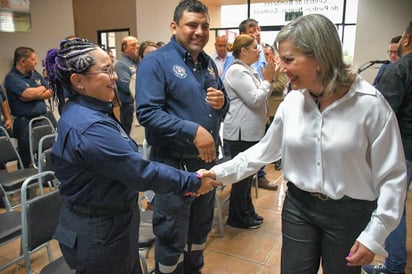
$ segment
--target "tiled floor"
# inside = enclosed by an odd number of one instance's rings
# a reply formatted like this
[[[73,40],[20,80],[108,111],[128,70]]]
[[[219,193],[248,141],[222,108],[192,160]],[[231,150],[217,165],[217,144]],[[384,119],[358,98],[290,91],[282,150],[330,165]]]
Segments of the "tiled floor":
[[[285,190],[285,185],[282,179],[282,172],[275,171],[273,165],[266,166],[268,180],[277,181],[280,186],[278,191],[271,191],[263,189],[259,189],[257,199],[253,188],[254,204],[257,212],[266,219],[263,224],[259,229],[253,230],[248,230],[236,229],[226,225],[224,227],[224,237],[219,237],[217,220],[208,240],[205,252],[205,266],[202,273],[209,274],[224,274],[243,273],[247,274],[251,273],[274,274],[279,273],[281,241],[281,234],[280,213]],[[19,240],[14,242],[0,248],[0,264],[3,264],[5,260],[15,257],[19,254]],[[47,254],[45,248],[36,253],[31,256],[34,272],[38,273],[44,264],[47,263]],[[24,262],[22,261],[17,265],[13,265],[1,273],[7,274],[12,273],[26,273],[24,267]],[[409,230],[408,237],[408,247],[409,259],[407,273],[412,274],[412,234]],[[54,241],[52,247],[54,256],[59,256],[60,252],[56,243]],[[149,254],[148,265],[153,266],[153,249]],[[228,193],[230,188],[225,188],[221,195],[224,197]],[[410,216],[407,221],[409,227],[412,227],[412,219]],[[412,203],[411,198],[408,203],[407,207],[411,209]],[[381,257],[376,260],[382,262]]]

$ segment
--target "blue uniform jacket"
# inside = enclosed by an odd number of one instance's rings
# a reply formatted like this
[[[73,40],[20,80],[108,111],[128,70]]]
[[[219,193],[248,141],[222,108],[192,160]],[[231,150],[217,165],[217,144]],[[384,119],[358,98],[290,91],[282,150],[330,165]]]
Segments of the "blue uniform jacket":
[[[146,56],[139,65],[136,82],[136,96],[137,116],[139,121],[145,128],[145,136],[148,143],[156,147],[168,149],[181,153],[197,155],[198,152],[193,142],[198,126],[201,125],[213,135],[216,145],[218,145],[219,127],[229,107],[229,101],[222,82],[218,75],[216,66],[212,59],[204,51],[198,56],[202,68],[195,68],[194,62],[190,54],[172,37],[170,43]],[[212,109],[206,101],[206,89],[211,86],[223,91],[225,95],[225,106],[219,110]]]
[[[44,86],[47,88],[49,88],[47,81],[36,71],[26,74],[21,74],[14,66],[7,75],[5,79],[5,88],[7,92],[8,100],[11,112],[11,114],[15,116],[19,116],[36,117],[46,113],[47,109],[46,105],[44,100],[21,101],[18,97],[28,88],[33,87]]]
[[[57,178],[61,181],[60,191],[64,199],[73,204],[84,205],[96,207],[107,207],[122,204],[136,196],[138,192],[151,189],[157,192],[173,192],[177,194],[198,191],[200,180],[196,174],[177,170],[162,164],[143,160],[141,156],[137,151],[137,145],[123,130],[112,114],[112,103],[99,101],[92,98],[78,95],[72,98],[63,109],[62,115],[58,123],[57,136],[52,151],[52,161]]]

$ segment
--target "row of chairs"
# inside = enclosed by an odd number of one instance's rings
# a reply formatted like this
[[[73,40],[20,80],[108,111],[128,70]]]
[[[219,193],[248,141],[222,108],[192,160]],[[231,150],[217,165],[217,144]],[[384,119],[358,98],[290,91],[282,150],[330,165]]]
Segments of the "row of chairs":
[[[19,205],[19,203],[14,204],[10,202],[13,195],[19,192],[23,181],[30,176],[46,170],[51,170],[50,153],[56,132],[54,127],[49,118],[43,116],[34,118],[29,123],[29,138],[30,156],[32,160],[32,166],[28,168],[24,168],[20,155],[7,131],[4,127],[0,127],[0,151],[2,152],[0,155],[0,163],[5,169],[0,170],[0,185],[5,193],[5,208],[9,211]],[[42,122],[44,123],[35,127],[36,122]]]
[[[0,214],[0,245],[6,244],[21,237],[21,251],[19,256],[0,266],[0,271],[5,269],[18,262],[24,258],[26,271],[30,274],[33,273],[30,257],[31,254],[43,248],[47,248],[49,262],[40,272],[41,274],[56,273],[75,273],[67,265],[62,256],[57,259],[53,260],[49,243],[52,239],[56,227],[59,219],[60,208],[62,204],[60,194],[56,187],[58,181],[54,176],[54,172],[50,171],[44,171],[44,172],[33,175],[25,179],[21,187],[21,212],[13,210]],[[29,189],[34,185],[42,189],[44,180],[48,180],[54,187],[47,192],[41,190],[39,195],[28,198]],[[0,196],[4,198],[5,194],[0,187]]]

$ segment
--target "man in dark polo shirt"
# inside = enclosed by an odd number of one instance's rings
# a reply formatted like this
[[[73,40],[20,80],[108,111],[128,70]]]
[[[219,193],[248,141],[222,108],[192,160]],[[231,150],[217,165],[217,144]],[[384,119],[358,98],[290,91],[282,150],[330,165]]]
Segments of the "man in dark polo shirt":
[[[37,59],[34,49],[27,47],[17,47],[14,53],[14,64],[12,68],[5,78],[5,88],[7,92],[11,113],[14,117],[13,128],[14,137],[18,140],[18,149],[25,168],[30,166],[29,139],[29,132],[28,127],[30,119],[46,114],[47,108],[44,100],[52,97],[53,93],[48,84],[41,74],[34,70],[37,63]]]

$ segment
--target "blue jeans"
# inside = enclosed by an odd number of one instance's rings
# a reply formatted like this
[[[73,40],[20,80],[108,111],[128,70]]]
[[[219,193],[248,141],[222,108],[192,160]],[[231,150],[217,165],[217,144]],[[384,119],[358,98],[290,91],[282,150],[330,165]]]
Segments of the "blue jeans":
[[[395,273],[405,273],[406,261],[407,257],[406,246],[406,222],[405,218],[406,212],[405,206],[399,225],[390,233],[385,242],[385,248],[389,254],[385,261],[385,265],[388,271]],[[412,161],[406,160],[407,170],[407,187],[406,191],[408,190],[412,179]]]

